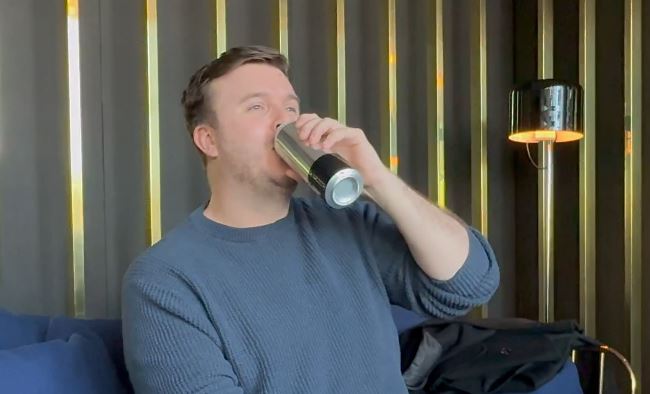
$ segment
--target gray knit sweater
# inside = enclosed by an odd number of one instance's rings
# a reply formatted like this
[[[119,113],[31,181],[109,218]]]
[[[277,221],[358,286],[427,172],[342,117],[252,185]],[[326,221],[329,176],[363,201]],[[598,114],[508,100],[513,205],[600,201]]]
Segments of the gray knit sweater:
[[[430,279],[417,266],[395,224],[371,202],[361,202],[342,210],[332,210],[319,200],[293,199],[287,217],[266,226],[242,229],[228,227],[206,219],[201,206],[189,218],[141,256],[130,266],[123,283],[123,328],[126,363],[137,393],[383,393],[390,394],[407,393],[401,376],[398,337],[391,319],[390,302],[421,313],[439,317],[457,316],[488,300],[498,286],[499,270],[493,253],[485,240],[475,230],[470,229],[470,253],[466,262],[453,279],[443,282]]]

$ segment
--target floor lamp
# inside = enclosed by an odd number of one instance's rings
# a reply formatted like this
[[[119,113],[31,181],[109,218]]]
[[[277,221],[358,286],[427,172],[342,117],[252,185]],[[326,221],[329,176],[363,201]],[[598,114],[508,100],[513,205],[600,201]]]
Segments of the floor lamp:
[[[543,79],[525,83],[512,90],[510,96],[510,109],[511,127],[509,137],[511,141],[525,143],[529,159],[539,171],[538,180],[538,242],[539,320],[545,322],[554,321],[554,232],[554,195],[553,191],[554,177],[554,164],[553,153],[555,144],[579,140],[583,137],[582,118],[582,89],[579,85],[552,79]],[[543,159],[541,165],[536,164],[530,155],[529,143],[539,143]]]

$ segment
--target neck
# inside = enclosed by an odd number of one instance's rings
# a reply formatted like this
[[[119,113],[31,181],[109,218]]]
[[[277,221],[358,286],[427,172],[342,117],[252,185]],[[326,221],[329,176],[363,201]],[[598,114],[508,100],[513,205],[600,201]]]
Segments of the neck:
[[[248,185],[243,185],[237,182],[229,182],[221,176],[219,180],[210,181],[211,195],[210,201],[203,214],[209,219],[230,227],[241,228],[257,227],[273,223],[287,216],[289,209],[291,195],[289,191],[276,190],[274,193],[270,191],[266,193],[261,192]]]

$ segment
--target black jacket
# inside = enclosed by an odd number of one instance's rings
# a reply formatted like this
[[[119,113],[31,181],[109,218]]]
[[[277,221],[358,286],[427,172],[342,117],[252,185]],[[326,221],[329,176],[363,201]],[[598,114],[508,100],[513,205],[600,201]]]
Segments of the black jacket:
[[[547,324],[521,319],[464,319],[451,321],[428,320],[400,335],[400,343],[402,351],[402,372],[411,393],[492,393],[533,391],[549,381],[558,373],[570,356],[572,349],[584,346],[599,346],[598,342],[584,335],[576,323],[572,321],[563,321]]]

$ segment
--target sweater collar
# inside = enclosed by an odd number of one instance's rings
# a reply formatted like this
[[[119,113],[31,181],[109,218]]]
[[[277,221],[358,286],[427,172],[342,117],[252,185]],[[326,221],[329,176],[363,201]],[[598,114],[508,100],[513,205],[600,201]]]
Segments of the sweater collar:
[[[277,237],[279,235],[285,234],[292,229],[295,223],[295,200],[292,198],[289,205],[289,210],[286,216],[272,223],[260,226],[241,228],[228,226],[210,219],[204,215],[204,211],[207,205],[207,201],[191,213],[190,217],[190,221],[202,232],[216,238],[237,242],[248,242]]]

